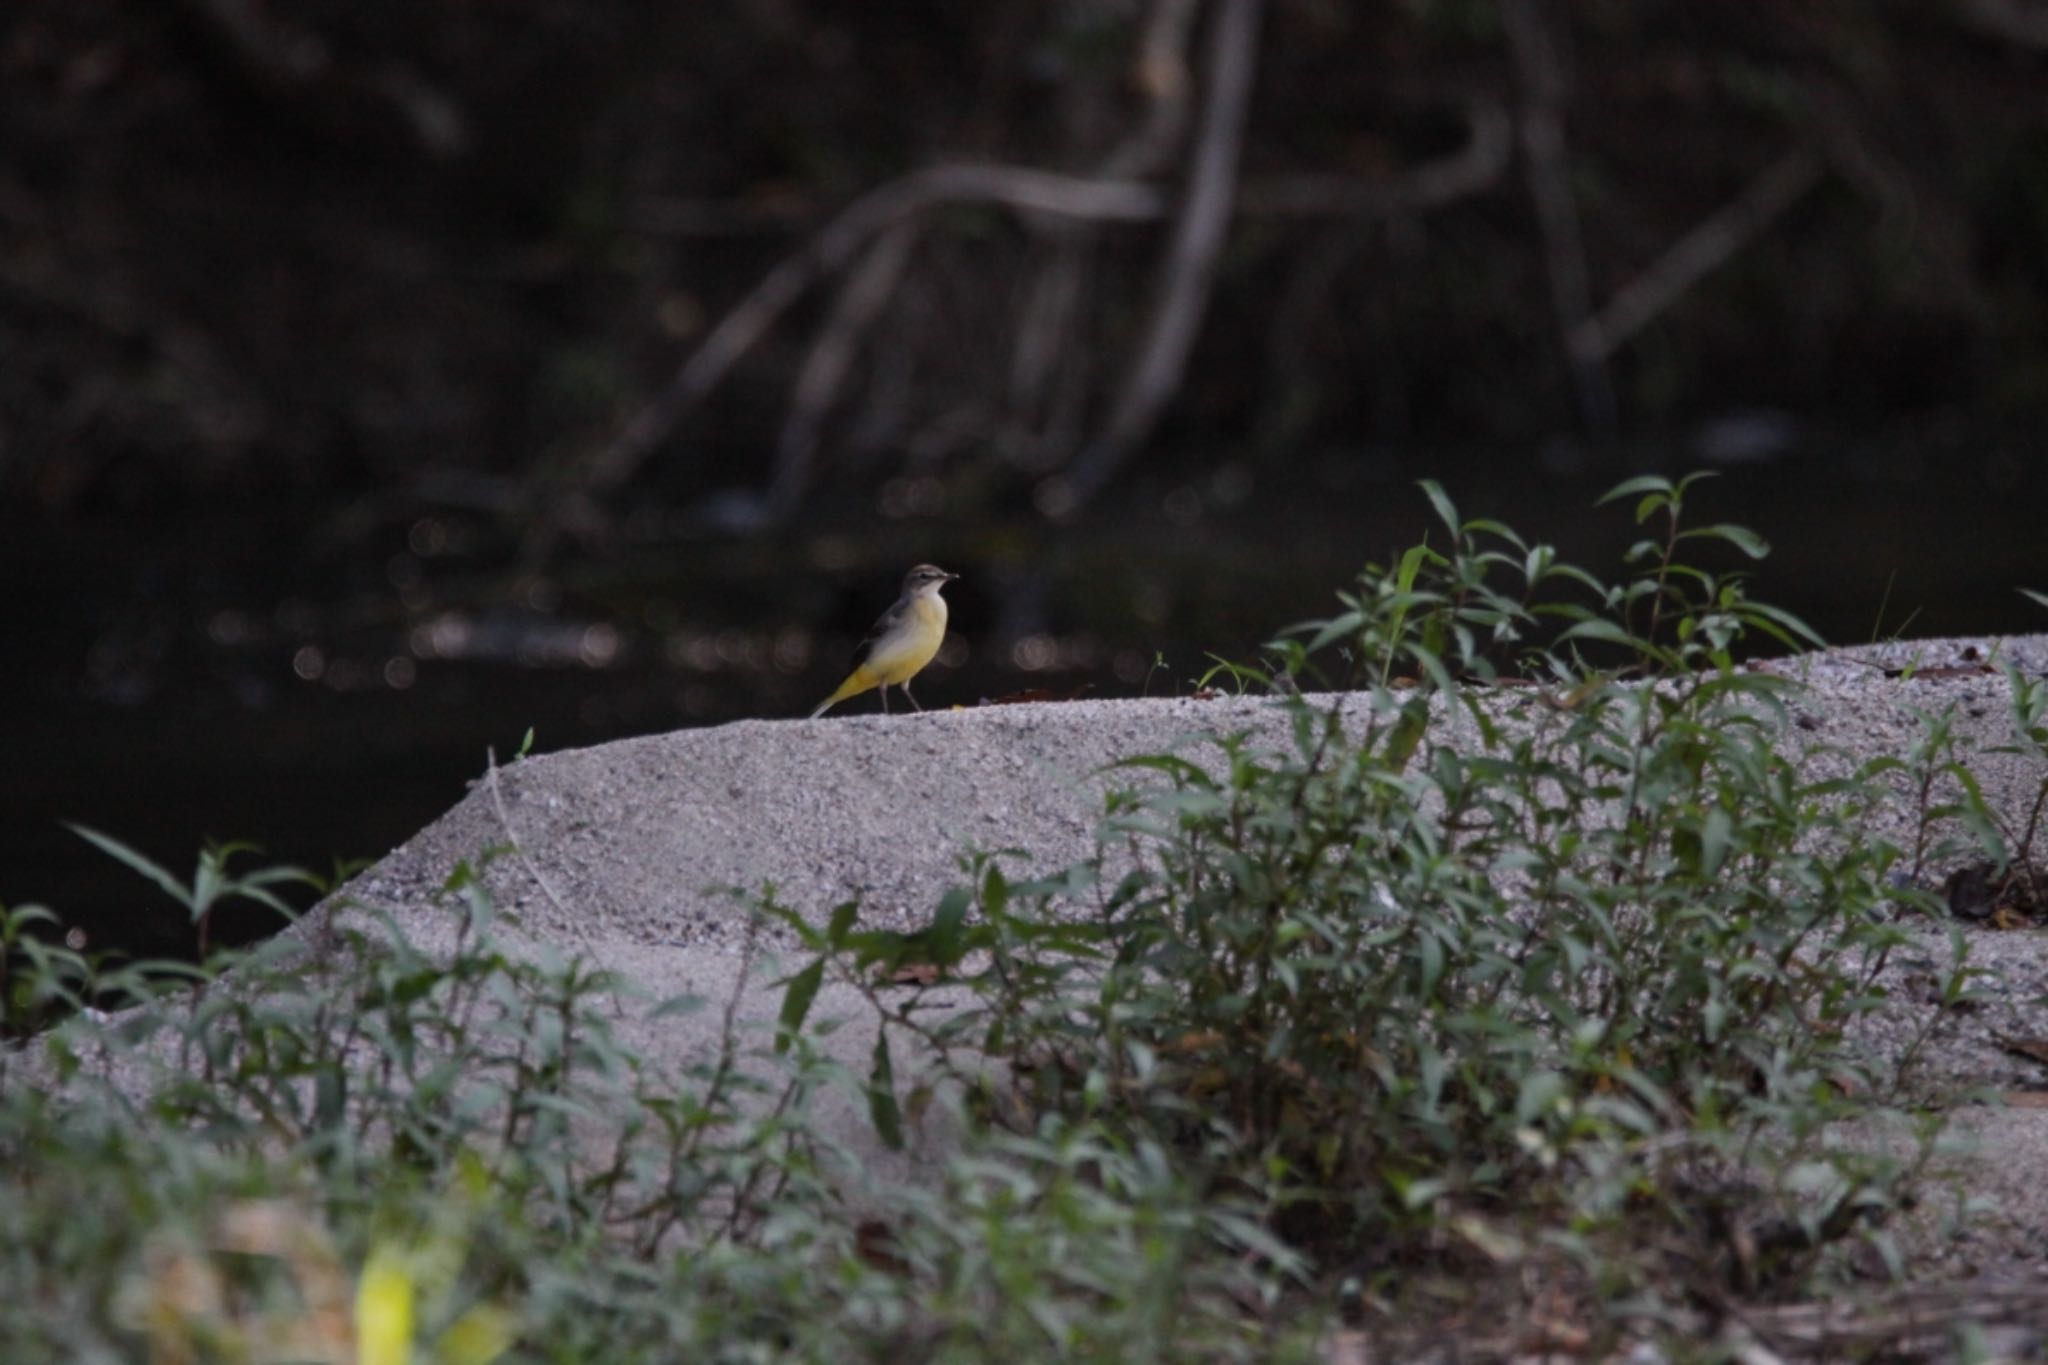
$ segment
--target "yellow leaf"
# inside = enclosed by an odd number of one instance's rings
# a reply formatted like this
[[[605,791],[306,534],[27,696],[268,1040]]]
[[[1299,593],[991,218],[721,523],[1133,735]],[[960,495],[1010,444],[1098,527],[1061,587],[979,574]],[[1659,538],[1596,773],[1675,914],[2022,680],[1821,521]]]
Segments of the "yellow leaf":
[[[467,1311],[448,1328],[438,1342],[437,1357],[445,1365],[488,1365],[510,1347],[516,1334],[515,1323],[511,1314],[493,1305],[480,1304]]]
[[[411,1276],[398,1255],[382,1249],[373,1252],[359,1280],[356,1301],[357,1365],[410,1365],[414,1330],[414,1289]]]

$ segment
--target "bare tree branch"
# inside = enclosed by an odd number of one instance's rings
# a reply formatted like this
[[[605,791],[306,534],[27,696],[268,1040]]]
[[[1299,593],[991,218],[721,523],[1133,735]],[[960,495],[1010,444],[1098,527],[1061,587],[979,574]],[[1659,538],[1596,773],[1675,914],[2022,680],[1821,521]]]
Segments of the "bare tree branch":
[[[1822,173],[1822,162],[1812,150],[1801,145],[1786,153],[1755,179],[1740,195],[1676,241],[1659,259],[1620,289],[1598,313],[1585,318],[1566,335],[1567,347],[1575,358],[1587,364],[1603,363],[1627,339],[1671,305],[1702,278],[1724,264],[1817,183]]]
[[[1037,220],[1083,224],[1156,222],[1166,217],[1174,201],[1159,187],[1130,179],[1074,176],[1002,164],[960,163],[929,167],[878,187],[847,206],[793,255],[779,263],[717,323],[657,396],[639,410],[585,468],[578,488],[543,520],[530,551],[551,544],[563,519],[588,509],[586,500],[621,488],[794,304],[822,280],[850,266],[881,232],[949,203],[993,203]],[[1236,197],[1227,192],[1236,167],[1237,124],[1223,149],[1205,127],[1212,177],[1218,176],[1220,152],[1228,150],[1222,194],[1211,191],[1201,201],[1211,267],[1232,210],[1282,217],[1375,217],[1439,207],[1497,184],[1510,159],[1510,120],[1498,103],[1477,98],[1466,106],[1472,133],[1463,149],[1396,180],[1379,184],[1341,176],[1287,176],[1250,184]],[[1137,369],[1127,392],[1123,459],[1150,428],[1178,381],[1201,302],[1182,295],[1180,309],[1194,303],[1177,358],[1161,349],[1158,314],[1139,364],[1160,367],[1145,379],[1149,412],[1135,407]],[[1022,330],[1012,388],[1030,390],[1061,351],[1057,333],[1070,330],[1071,298],[1062,304],[1058,291],[1039,303],[1052,311]],[[1236,96],[1240,126],[1255,58],[1248,40],[1232,60],[1246,89]],[[1205,301],[1208,279],[1169,269],[1167,277],[1180,284],[1199,283]],[[784,430],[784,451],[793,451],[816,435]],[[1219,17],[1213,49],[1234,30]],[[1191,186],[1180,222],[1196,199]]]
[[[780,515],[794,505],[810,485],[824,419],[838,399],[861,341],[888,303],[902,277],[921,231],[915,219],[902,219],[883,230],[844,284],[830,317],[817,334],[797,380],[792,405],[779,438],[774,471],[766,497],[769,515]]]
[[[1244,183],[1235,205],[1240,215],[1279,218],[1372,220],[1425,212],[1486,192],[1501,181],[1513,159],[1513,123],[1503,105],[1488,97],[1474,97],[1464,107],[1470,134],[1460,150],[1389,180],[1367,181],[1355,176],[1306,174],[1272,176]],[[1073,439],[1085,375],[1074,372],[1085,341],[1080,306],[1086,259],[1080,254],[1090,236],[1083,230],[1063,231],[1051,261],[1035,271],[1030,295],[1020,313],[1012,361],[1009,399],[1014,421],[1003,439],[1005,453],[1025,468],[1050,464],[1048,457]],[[1039,435],[1024,430],[1038,410],[1055,365],[1063,361],[1066,381]]]
[[[583,942],[595,959],[597,950],[587,926],[588,915],[579,913],[564,900],[538,861],[527,850],[513,825],[503,796],[494,747],[486,746],[487,764],[486,787],[505,840],[519,861],[561,918]],[[611,1002],[615,1017],[624,1017],[623,997],[614,991]]]
[[[240,68],[254,83],[277,91],[310,84],[328,75],[332,65],[330,50],[317,34],[281,23],[268,16],[257,0],[186,0],[186,6],[235,57]]]
[[[1187,57],[1200,0],[1154,0],[1137,42],[1132,82],[1147,96],[1145,115],[1134,131],[1107,156],[1097,170],[1104,178],[1146,178],[1169,165],[1187,130],[1192,101],[1193,82]]]
[[[1591,315],[1591,293],[1580,224],[1570,185],[1570,169],[1562,113],[1572,80],[1539,6],[1542,0],[1501,0],[1500,13],[1523,86],[1521,130],[1526,178],[1544,243],[1546,267],[1560,337],[1567,337]],[[1589,361],[1566,347],[1583,420],[1594,433],[1612,431],[1618,419],[1612,384],[1602,358]]]
[[[1212,290],[1216,267],[1232,216],[1242,138],[1256,66],[1261,0],[1220,0],[1211,27],[1206,87],[1190,178],[1159,285],[1159,293],[1144,342],[1105,429],[1079,453],[1066,476],[1047,489],[1042,504],[1055,513],[1079,506],[1101,489],[1152,430],[1179,385]]]
[[[2048,5],[2020,0],[1962,0],[1956,7],[1961,16],[1980,31],[2035,49],[2048,49]]]
[[[1372,245],[1373,233],[1344,218],[1333,218],[1320,227],[1303,247],[1292,254],[1292,268],[1272,310],[1266,349],[1269,393],[1280,396],[1277,402],[1264,403],[1258,419],[1258,444],[1269,447],[1286,438],[1296,416],[1303,375],[1313,372],[1306,362],[1314,321],[1326,313],[1333,285],[1341,271]]]
[[[308,94],[366,96],[390,106],[406,124],[419,151],[443,160],[464,154],[470,146],[469,123],[458,103],[406,65],[393,60],[361,74],[338,64],[328,43],[312,28],[292,25],[275,17],[257,0],[183,0],[184,7],[204,34],[223,51],[240,81],[269,98],[280,101]]]
[[[821,278],[844,267],[879,232],[905,218],[943,203],[981,201],[1053,216],[1106,221],[1145,222],[1162,216],[1167,202],[1165,193],[1149,185],[1120,181],[1102,181],[1018,167],[978,164],[935,165],[879,187],[849,205],[796,254],[777,265],[712,331],[657,398],[643,408],[586,470],[584,490],[600,495],[621,486],[783,314]]]
[[[1097,230],[1082,223],[1045,223],[1039,226],[1050,247],[1027,275],[1010,362],[1008,406],[994,445],[1021,467],[1041,475],[1062,464],[1081,430],[1081,411],[1087,402],[1085,282],[1092,279]],[[1194,110],[1194,78],[1188,57],[1201,0],[1149,0],[1130,60],[1130,85],[1145,96],[1145,114],[1096,167],[1096,175],[1112,180],[1144,180],[1173,165]]]
[[[1043,265],[1030,272],[1011,354],[1007,418],[997,446],[1041,474],[1062,460],[1073,439],[1086,398],[1086,368],[1073,363],[1085,343],[1084,282],[1091,277],[1090,261],[1097,233],[1082,225],[1063,223],[1051,228]],[[1195,88],[1188,57],[1200,0],[1150,0],[1134,48],[1129,82],[1146,97],[1143,117],[1097,166],[1096,175],[1112,179],[1145,179],[1169,167],[1187,133]]]
[[[1032,272],[1026,299],[1019,310],[1010,359],[1007,400],[1009,422],[998,442],[1006,455],[1022,465],[1048,473],[1047,452],[1060,440],[1053,417],[1067,414],[1080,403],[1073,366],[1067,364],[1085,344],[1085,296],[1092,275],[1093,235],[1072,231],[1060,233]]]
[[[2048,1293],[2037,1282],[2001,1283],[1986,1277],[1976,1281],[1892,1288],[1864,1301],[1837,1300],[1769,1306],[1743,1306],[1734,1316],[1772,1349],[1810,1359],[1850,1359],[1890,1353],[1899,1358],[1930,1358],[1941,1354],[1961,1321],[1987,1328],[1997,1325],[2037,1326],[2048,1311]]]
[[[1471,135],[1461,151],[1422,166],[1397,179],[1375,182],[1342,175],[1288,175],[1248,183],[1238,198],[1242,213],[1283,217],[1381,217],[1439,207],[1484,192],[1499,181],[1511,159],[1513,125],[1505,110],[1492,99],[1474,99],[1465,107]]]

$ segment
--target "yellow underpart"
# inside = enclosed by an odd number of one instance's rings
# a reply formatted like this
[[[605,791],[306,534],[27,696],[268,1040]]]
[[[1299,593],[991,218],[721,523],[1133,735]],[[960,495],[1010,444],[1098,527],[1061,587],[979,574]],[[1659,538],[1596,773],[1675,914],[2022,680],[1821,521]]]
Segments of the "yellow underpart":
[[[915,599],[902,622],[872,647],[866,657],[814,712],[814,716],[839,702],[879,686],[899,686],[907,682],[931,662],[943,642],[948,614],[943,601],[934,596]]]

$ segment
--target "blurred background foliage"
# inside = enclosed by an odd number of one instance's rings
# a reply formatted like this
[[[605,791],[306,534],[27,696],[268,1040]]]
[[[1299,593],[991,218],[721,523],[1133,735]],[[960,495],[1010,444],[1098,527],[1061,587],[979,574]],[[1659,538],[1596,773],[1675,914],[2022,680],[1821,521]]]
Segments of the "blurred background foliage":
[[[423,498],[575,487],[722,318],[848,203],[932,166],[965,164],[1154,190],[1150,207],[1040,212],[993,192],[934,195],[821,271],[713,391],[632,470],[631,490],[685,502],[722,488],[765,490],[764,450],[817,465],[801,491],[862,489],[906,468],[944,473],[949,503],[1001,505],[1099,438],[1142,345],[1184,186],[1212,134],[1213,34],[1233,7],[1250,11],[1254,83],[1209,295],[1151,462],[1177,445],[1243,441],[1279,460],[1305,442],[1532,441],[1564,429],[1637,430],[1759,404],[1861,423],[1946,410],[2028,419],[2048,400],[2048,8],[2018,0],[1718,7],[1670,3],[1272,0],[1014,0],[982,6],[755,0],[713,6],[600,0],[26,0],[12,7],[0,56],[0,323],[7,493],[48,509],[225,487],[407,488]],[[1789,155],[1800,173],[1763,219],[1743,228],[1576,382],[1565,330],[1612,303]],[[836,325],[847,373],[831,393],[796,388]],[[1569,194],[1562,240],[1545,223],[1549,175]],[[1556,165],[1531,143],[1549,124],[1563,139]]]
[[[940,699],[1186,691],[1216,653],[1241,657],[1422,527],[1418,475],[1582,559],[1611,553],[1582,515],[1594,492],[1634,469],[1726,468],[1726,514],[1774,540],[1773,591],[1834,636],[2039,627],[2011,587],[2042,584],[2040,430],[2048,385],[2048,3],[2020,0],[1719,6],[1622,0],[993,0],[985,5],[841,0],[15,0],[0,19],[0,561],[12,688],[0,741],[25,773],[0,808],[23,898],[76,908],[104,894],[55,817],[105,826],[165,857],[202,837],[256,837],[301,862],[381,850],[450,802],[490,741],[508,750],[530,724],[549,748],[684,724],[806,712],[912,560],[962,571]]]

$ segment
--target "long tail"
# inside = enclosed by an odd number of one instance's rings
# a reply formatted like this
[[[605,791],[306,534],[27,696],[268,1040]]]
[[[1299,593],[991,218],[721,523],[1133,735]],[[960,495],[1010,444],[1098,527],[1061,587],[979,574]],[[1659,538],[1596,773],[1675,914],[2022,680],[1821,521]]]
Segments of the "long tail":
[[[809,717],[813,719],[820,717],[830,707],[841,701],[875,687],[875,681],[864,668],[856,668],[840,685],[837,690],[817,706]]]

